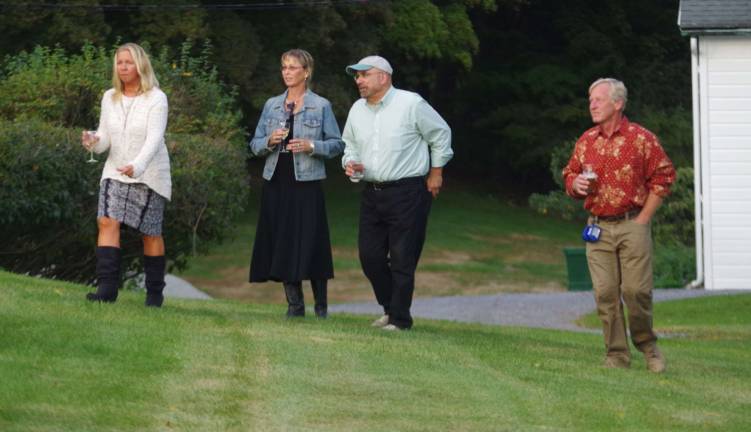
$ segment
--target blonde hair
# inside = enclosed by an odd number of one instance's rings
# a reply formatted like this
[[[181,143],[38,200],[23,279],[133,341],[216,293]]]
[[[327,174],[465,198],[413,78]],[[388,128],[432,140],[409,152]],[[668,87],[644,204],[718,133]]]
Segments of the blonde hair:
[[[609,96],[612,102],[623,101],[623,106],[621,111],[625,111],[626,106],[628,97],[628,93],[624,83],[622,81],[612,78],[600,78],[590,85],[589,90],[589,94],[591,94],[592,90],[597,86],[601,84],[609,84]]]
[[[117,48],[113,60],[112,83],[115,90],[113,97],[114,100],[119,100],[123,93],[123,84],[118,75],[117,70],[117,54],[127,50],[131,55],[133,59],[140,79],[139,88],[139,94],[149,92],[152,88],[159,87],[159,83],[155,75],[148,55],[142,47],[134,43],[126,43]]]
[[[308,75],[306,78],[306,83],[310,83],[312,79],[314,68],[314,60],[312,56],[308,51],[301,49],[292,49],[282,53],[280,61],[283,63],[286,58],[291,57],[297,60],[301,65],[308,73]]]

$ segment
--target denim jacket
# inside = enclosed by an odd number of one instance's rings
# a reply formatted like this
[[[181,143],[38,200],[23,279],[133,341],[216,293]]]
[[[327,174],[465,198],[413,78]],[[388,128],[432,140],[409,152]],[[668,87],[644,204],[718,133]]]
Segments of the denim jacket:
[[[320,180],[326,178],[324,159],[335,157],[343,152],[344,145],[339,128],[333,113],[330,102],[309,90],[305,91],[303,108],[294,117],[293,138],[303,138],[311,140],[314,144],[314,150],[311,155],[305,152],[293,153],[295,177],[297,181],[307,181]],[[277,164],[279,152],[276,145],[273,149],[268,148],[267,143],[272,132],[278,128],[279,121],[288,117],[283,108],[287,92],[268,99],[264,107],[253,137],[248,144],[254,156],[265,156],[266,160],[263,172],[263,178],[267,180],[271,179]]]

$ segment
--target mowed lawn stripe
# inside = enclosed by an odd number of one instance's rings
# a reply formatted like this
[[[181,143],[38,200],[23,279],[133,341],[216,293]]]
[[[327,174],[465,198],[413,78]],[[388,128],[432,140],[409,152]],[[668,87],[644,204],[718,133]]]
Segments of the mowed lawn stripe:
[[[609,370],[601,367],[602,343],[600,335],[561,331],[476,325],[420,320],[412,331],[393,334],[369,327],[370,318],[338,315],[323,321],[312,318],[284,320],[284,306],[256,305],[225,301],[168,300],[162,310],[144,308],[142,293],[123,291],[116,305],[87,304],[83,299],[85,286],[0,273],[0,431],[83,430],[238,430],[403,431],[448,430],[494,431],[505,430],[748,430],[751,426],[748,410],[751,404],[750,327],[745,317],[748,294],[656,304],[656,328],[664,328],[662,320],[689,330],[660,341],[669,363],[666,375],[649,374],[636,351],[631,370]],[[715,324],[683,315],[677,325],[672,318],[708,300],[725,313]]]

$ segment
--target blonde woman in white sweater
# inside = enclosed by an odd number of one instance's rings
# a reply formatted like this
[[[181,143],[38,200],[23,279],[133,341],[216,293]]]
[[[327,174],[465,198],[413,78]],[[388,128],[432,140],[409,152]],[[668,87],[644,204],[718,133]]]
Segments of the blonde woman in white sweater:
[[[89,301],[114,302],[117,298],[120,281],[120,225],[124,224],[141,232],[143,240],[145,279],[147,292],[145,304],[149,306],[162,307],[165,266],[165,249],[162,233],[163,216],[166,203],[171,197],[170,162],[164,138],[168,114],[167,96],[160,90],[148,56],[139,45],[128,43],[117,48],[112,75],[113,88],[106,91],[102,99],[99,127],[95,133],[83,132],[82,137],[83,147],[98,153],[109,150],[101,178],[97,219],[98,229],[96,277],[97,275],[97,292],[86,294]]]

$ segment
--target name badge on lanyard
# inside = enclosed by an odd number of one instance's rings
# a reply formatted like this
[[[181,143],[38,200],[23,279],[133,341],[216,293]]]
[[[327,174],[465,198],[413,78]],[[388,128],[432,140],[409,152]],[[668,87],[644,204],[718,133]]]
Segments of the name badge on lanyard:
[[[598,241],[600,237],[601,232],[601,228],[597,224],[597,217],[594,218],[593,223],[586,225],[582,233],[582,239],[586,242],[594,243]]]

